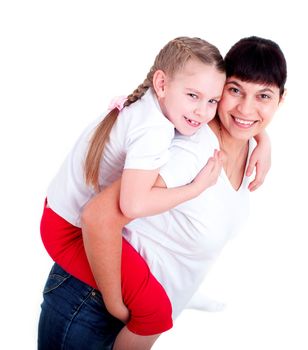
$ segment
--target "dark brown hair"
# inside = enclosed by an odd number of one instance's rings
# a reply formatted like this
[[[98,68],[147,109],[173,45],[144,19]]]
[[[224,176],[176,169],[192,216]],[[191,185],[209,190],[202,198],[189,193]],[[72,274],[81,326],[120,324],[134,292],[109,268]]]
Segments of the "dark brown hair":
[[[274,85],[278,87],[282,96],[287,77],[287,67],[285,58],[283,53],[279,46],[273,41],[255,36],[240,39],[235,45],[234,44],[225,56],[225,61],[227,78],[231,76],[235,76],[243,81],[259,83],[270,85]]]

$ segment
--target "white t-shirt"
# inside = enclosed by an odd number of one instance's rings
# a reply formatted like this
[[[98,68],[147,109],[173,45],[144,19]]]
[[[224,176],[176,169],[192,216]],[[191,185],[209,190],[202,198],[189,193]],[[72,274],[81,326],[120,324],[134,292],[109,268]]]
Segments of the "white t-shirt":
[[[249,199],[248,184],[248,178],[244,177],[242,184],[238,191],[234,190],[223,170],[216,184],[209,188],[196,198],[181,204],[165,213],[149,217],[137,219],[127,225],[123,232],[125,237],[146,260],[151,271],[165,289],[172,303],[174,319],[178,316],[199,286],[211,265],[234,232],[238,230],[248,216]],[[167,164],[161,168],[160,173],[168,187],[174,187],[191,182],[207,161],[213,154],[215,148],[219,148],[218,140],[213,132],[208,126],[204,126],[196,134],[189,138],[180,135],[176,135],[170,150],[171,156]]]
[[[106,144],[100,167],[100,174],[99,183],[101,188],[106,187],[121,176],[123,169],[138,169],[151,170],[159,168],[168,161],[170,144],[174,136],[174,125],[163,115],[155,95],[150,88],[143,97],[128,107],[122,109],[111,131],[109,140]],[[98,119],[84,131],[62,165],[59,171],[51,183],[47,192],[48,204],[56,213],[74,225],[80,227],[80,214],[83,207],[95,193],[93,188],[86,185],[84,175],[84,164],[89,142],[95,128],[102,118]]]

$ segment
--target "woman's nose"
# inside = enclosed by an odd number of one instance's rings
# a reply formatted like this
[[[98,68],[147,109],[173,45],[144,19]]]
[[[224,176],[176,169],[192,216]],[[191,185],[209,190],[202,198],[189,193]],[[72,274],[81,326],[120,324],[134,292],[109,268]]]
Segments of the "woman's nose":
[[[239,103],[238,104],[237,108],[240,113],[244,116],[248,116],[252,114],[254,114],[255,110],[255,104],[252,98],[244,97],[246,98],[241,99]]]

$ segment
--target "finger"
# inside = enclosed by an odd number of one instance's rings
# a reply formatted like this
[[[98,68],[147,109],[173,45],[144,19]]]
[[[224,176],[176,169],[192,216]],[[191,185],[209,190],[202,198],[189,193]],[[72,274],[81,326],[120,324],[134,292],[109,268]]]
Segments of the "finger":
[[[249,160],[248,165],[246,171],[246,176],[251,176],[251,174],[252,174],[255,167],[257,167],[258,161],[259,160],[255,157],[255,153],[253,152],[250,157]]]
[[[257,162],[254,157],[253,155],[252,155],[249,160],[249,161],[246,172],[246,176],[251,176],[251,174],[252,174],[255,167],[257,167]]]
[[[217,160],[219,156],[219,151],[216,149],[215,148],[214,154],[214,158]]]
[[[257,173],[255,179],[251,182],[250,183],[248,187],[248,188],[251,192],[254,191],[262,185],[264,181],[264,177]]]
[[[255,180],[259,187],[264,181],[266,173],[264,171],[263,167],[261,167],[259,162],[257,162],[256,167],[256,175]]]
[[[249,164],[246,171],[246,176],[248,177],[252,175],[254,169],[254,165],[251,165]]]
[[[206,165],[206,166],[208,169],[212,169],[214,166],[216,162],[216,159],[214,157],[210,157],[207,162]]]
[[[216,161],[213,167],[212,172],[212,176],[214,177],[218,177],[219,173],[220,174],[222,167],[222,165],[221,161],[217,160]]]
[[[250,192],[252,192],[256,190],[259,186],[253,181],[249,184],[248,188]]]
[[[222,151],[218,151],[218,159],[221,163],[222,162],[224,157],[224,153]]]

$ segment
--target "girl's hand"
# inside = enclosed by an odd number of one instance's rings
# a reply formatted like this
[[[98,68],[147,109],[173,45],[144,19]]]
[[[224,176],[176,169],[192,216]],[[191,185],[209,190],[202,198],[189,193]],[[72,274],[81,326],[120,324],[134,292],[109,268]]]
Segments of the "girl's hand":
[[[257,144],[259,145],[255,148],[250,157],[248,166],[246,172],[246,176],[250,176],[253,172],[254,168],[256,168],[256,174],[254,180],[250,182],[248,188],[251,192],[256,190],[260,186],[262,185],[267,174],[270,169],[271,165],[271,156],[270,145],[268,144],[265,146],[261,147],[261,144]]]
[[[222,152],[215,150],[214,153],[213,157],[209,158],[209,159],[206,164],[201,170],[192,182],[193,186],[195,187],[199,194],[211,186],[215,185],[220,174],[222,169]]]

